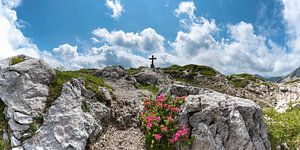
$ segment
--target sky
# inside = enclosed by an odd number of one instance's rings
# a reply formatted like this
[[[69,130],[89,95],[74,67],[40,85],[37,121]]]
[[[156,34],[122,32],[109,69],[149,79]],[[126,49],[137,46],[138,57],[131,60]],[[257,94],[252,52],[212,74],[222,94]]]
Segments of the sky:
[[[243,73],[259,74],[265,76],[280,76],[288,74],[300,65],[300,0],[190,0],[184,1],[174,0],[68,0],[0,0],[0,59],[22,54],[37,58],[43,59],[52,66],[63,69],[98,68],[113,65],[120,65],[127,67],[150,66],[149,56],[156,55],[155,66],[164,67],[174,64],[180,65],[195,64],[210,66],[224,74]]]

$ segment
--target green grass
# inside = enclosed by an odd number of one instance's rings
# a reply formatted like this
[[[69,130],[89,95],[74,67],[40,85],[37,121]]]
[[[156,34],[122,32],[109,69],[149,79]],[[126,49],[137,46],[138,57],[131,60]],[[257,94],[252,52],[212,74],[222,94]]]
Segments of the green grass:
[[[52,80],[49,86],[49,95],[47,101],[47,108],[49,108],[52,102],[58,98],[61,94],[62,87],[65,82],[69,81],[74,78],[79,78],[83,80],[86,88],[89,90],[93,91],[96,95],[93,98],[98,101],[102,102],[106,102],[104,100],[104,95],[99,91],[98,87],[100,86],[104,87],[108,89],[113,89],[108,85],[106,84],[103,79],[92,75],[87,70],[69,71],[62,71],[56,70],[56,74],[54,78]]]
[[[141,89],[150,91],[153,95],[155,95],[159,92],[159,88],[153,85],[147,84],[146,85],[144,84],[138,83],[134,86],[138,89]]]
[[[128,76],[129,75],[135,75],[142,71],[143,68],[146,68],[144,67],[141,67],[137,68],[131,68],[127,69]]]
[[[268,127],[269,136],[272,147],[272,149],[275,149],[278,144],[283,143],[287,143],[291,149],[292,150],[296,150],[296,144],[300,144],[300,108],[296,108],[290,109],[287,112],[283,113],[279,113],[277,112],[273,109],[269,108],[270,109],[265,109],[264,112],[266,116],[272,118],[272,120],[270,120],[266,119],[265,122]]]
[[[230,82],[231,84],[237,88],[245,88],[248,84],[252,82],[252,83],[261,84],[267,85],[267,82],[266,82],[262,79],[250,74],[243,73],[241,74],[234,74],[227,77],[227,78]]]
[[[26,130],[26,133],[31,133],[31,135],[34,135],[41,125],[41,123],[35,122],[31,124],[30,125],[29,129]]]
[[[0,98],[0,149],[3,150],[9,150],[10,148],[10,142],[8,141],[3,141],[2,136],[3,138],[3,130],[7,130],[8,126],[7,120],[5,118],[4,110],[6,106],[2,101]]]
[[[212,68],[211,67],[198,65],[191,64],[189,65],[183,66],[173,65],[169,67],[163,69],[165,73],[169,74],[174,77],[178,77],[182,75],[186,72],[188,73],[187,77],[194,77],[200,74],[204,76],[215,76],[217,73],[217,71]]]
[[[10,61],[11,65],[14,65],[22,62],[26,60],[25,59],[21,57],[14,57],[12,58],[11,59],[11,63]]]
[[[286,84],[288,84],[295,83],[300,81],[300,79],[296,79],[291,81],[286,82]]]
[[[85,101],[87,100],[83,100],[82,103],[81,108],[83,111],[84,112],[90,112],[90,109],[87,102]]]

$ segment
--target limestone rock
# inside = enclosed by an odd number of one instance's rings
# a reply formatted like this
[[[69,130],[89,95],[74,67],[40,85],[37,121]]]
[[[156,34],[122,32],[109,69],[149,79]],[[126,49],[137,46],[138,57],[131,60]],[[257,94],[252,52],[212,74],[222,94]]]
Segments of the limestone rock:
[[[291,102],[293,107],[297,107],[300,99],[300,83],[298,82],[294,82],[296,83],[286,84],[280,84],[279,90],[275,92],[276,104],[275,109],[279,112],[284,112],[288,109],[289,105],[290,101]]]
[[[5,59],[0,61],[0,99],[4,102],[7,107],[5,113],[8,120],[8,124],[10,129],[10,136],[12,147],[21,145],[22,134],[28,129],[33,122],[33,118],[38,116],[45,108],[48,94],[48,84],[50,80],[55,74],[54,70],[44,62],[42,60],[36,59],[22,55],[18,55],[20,56],[16,56],[24,59],[24,61],[17,64],[11,65],[11,58]]]
[[[223,150],[232,149],[270,150],[271,148],[268,139],[267,130],[264,124],[262,110],[253,102],[249,100],[230,96],[212,91],[204,91],[196,95],[189,95],[181,109],[180,121],[182,125],[190,125],[191,135],[195,137],[195,140],[191,149]]]
[[[148,84],[157,85],[158,83],[158,78],[157,73],[153,71],[154,70],[148,68],[144,68],[143,70],[134,76],[136,80],[140,83],[144,84]]]
[[[127,73],[125,69],[120,66],[114,66],[110,67],[107,67],[101,70],[96,71],[95,74],[97,77],[112,78],[118,79],[127,75]]]
[[[110,117],[110,110],[106,106],[101,104],[97,105],[98,109],[97,111],[90,105],[92,113],[88,112],[84,112],[81,107],[82,105],[82,101],[92,102],[94,100],[87,99],[82,96],[82,91],[86,90],[83,85],[83,82],[77,79],[73,79],[73,80],[64,84],[62,91],[61,96],[57,98],[51,107],[46,115],[44,123],[42,125],[32,138],[29,139],[24,142],[24,148],[29,150],[34,149],[49,149],[62,150],[69,149],[84,150],[89,138],[94,138],[90,136],[95,136],[99,134],[102,130],[101,123],[101,117]],[[101,115],[99,116],[92,116],[94,115]]]

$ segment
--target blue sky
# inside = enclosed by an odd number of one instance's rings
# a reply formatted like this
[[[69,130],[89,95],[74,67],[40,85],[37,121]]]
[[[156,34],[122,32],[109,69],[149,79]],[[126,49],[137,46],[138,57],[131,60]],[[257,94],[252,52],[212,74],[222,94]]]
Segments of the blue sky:
[[[300,26],[299,16],[300,4],[297,0],[195,0],[182,1],[178,0],[88,0],[1,0],[0,11],[0,23],[8,25],[0,27],[3,32],[2,42],[4,46],[0,48],[6,49],[0,56],[2,58],[21,53],[44,59],[52,65],[67,69],[76,69],[85,67],[94,68],[101,68],[106,66],[119,64],[128,67],[137,67],[143,65],[149,65],[148,56],[154,54],[158,57],[157,66],[167,66],[171,64],[183,65],[192,63],[211,66],[226,74],[246,72],[252,74],[256,73],[268,76],[275,75],[283,75],[300,66],[299,56],[300,48]]]
[[[174,12],[180,2],[179,0],[155,0],[149,1],[143,0],[139,1],[133,0],[125,0],[121,1],[125,10],[118,20],[110,18],[111,10],[107,8],[102,0],[63,0],[50,0],[46,1],[34,0],[26,0],[17,8],[18,18],[26,22],[26,27],[21,29],[25,36],[32,38],[37,45],[42,49],[51,50],[60,44],[67,43],[80,45],[79,40],[87,44],[89,43],[89,38],[92,36],[91,31],[99,27],[105,28],[109,30],[122,30],[126,32],[138,32],[148,27],[155,29],[160,34],[164,36],[167,40],[172,41],[175,37],[180,28],[178,20]],[[198,16],[203,16],[208,19],[215,19],[217,23],[221,25],[234,24],[244,21],[259,26],[265,26],[265,23],[271,22],[274,18],[273,13],[276,8],[280,7],[280,3],[276,3],[272,0],[268,1],[256,0],[200,0],[194,2],[198,10],[194,13]],[[277,32],[268,37],[275,41],[284,44],[284,25],[280,22],[281,14],[278,14],[276,23],[271,27]],[[259,13],[265,11],[264,17]],[[258,28],[254,29],[259,32]]]

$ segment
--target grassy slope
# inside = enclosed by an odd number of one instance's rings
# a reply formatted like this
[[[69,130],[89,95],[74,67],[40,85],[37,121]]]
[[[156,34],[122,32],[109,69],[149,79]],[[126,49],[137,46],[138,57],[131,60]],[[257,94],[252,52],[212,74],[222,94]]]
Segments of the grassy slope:
[[[300,108],[292,108],[294,109],[290,109],[286,112],[281,114],[277,112],[273,109],[265,109],[264,112],[267,117],[266,116],[265,122],[268,128],[269,135],[270,141],[272,145],[272,149],[275,149],[278,144],[283,143],[287,143],[291,149],[292,150],[296,150],[296,145],[300,145]]]

